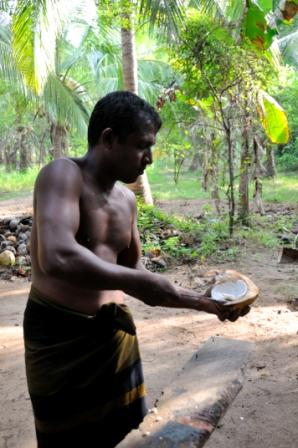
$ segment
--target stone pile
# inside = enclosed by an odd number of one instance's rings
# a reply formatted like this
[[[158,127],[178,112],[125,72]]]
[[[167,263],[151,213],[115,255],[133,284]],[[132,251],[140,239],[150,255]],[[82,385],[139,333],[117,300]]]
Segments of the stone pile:
[[[0,277],[7,279],[14,275],[18,275],[26,277],[30,275],[31,269],[30,244],[30,240],[32,224],[32,216],[23,216],[21,217],[11,217],[0,220]]]

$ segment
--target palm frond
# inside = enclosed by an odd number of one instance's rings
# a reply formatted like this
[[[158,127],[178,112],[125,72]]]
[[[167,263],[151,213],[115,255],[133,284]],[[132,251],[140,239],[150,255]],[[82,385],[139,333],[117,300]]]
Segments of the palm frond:
[[[46,83],[42,99],[44,104],[45,109],[53,121],[57,123],[77,130],[80,135],[85,136],[89,117],[89,112],[87,104],[87,99],[83,89],[79,88],[77,82],[68,78],[63,79],[52,72],[48,77],[47,83]]]
[[[23,95],[26,95],[26,89],[22,81],[22,79],[18,71],[13,57],[11,45],[11,34],[9,28],[5,26],[0,25],[0,76],[5,83],[12,89],[17,92]]]
[[[214,18],[227,20],[227,18],[224,13],[227,1],[234,1],[232,0],[191,0],[189,4],[189,6],[194,8],[205,14],[210,17],[214,17]]]
[[[181,0],[166,0],[162,1],[156,0],[141,0],[139,3],[139,16],[143,22],[145,17],[149,22],[151,31],[155,28],[156,24],[160,29],[163,29],[169,35],[178,31],[179,27],[183,26],[183,19],[185,15],[185,3]]]
[[[170,66],[166,63],[154,60],[140,59],[138,62],[138,74],[139,92],[140,96],[147,100],[150,104],[155,104],[157,99],[164,90],[166,88],[176,79],[177,75]]]
[[[22,74],[26,83],[32,91],[40,96],[46,83],[48,74],[55,71],[55,63],[56,41],[64,26],[76,17],[79,17],[81,21],[85,20],[84,16],[87,17],[87,13],[83,15],[82,11],[90,10],[90,5],[95,5],[94,0],[18,0],[13,17],[12,30],[13,35],[12,42],[15,57],[18,68]]]
[[[53,0],[41,0],[37,1],[29,0],[22,0],[18,2],[13,18],[12,30],[13,34],[12,39],[12,44],[17,66],[23,76],[26,83],[31,90],[39,95],[41,94],[49,72],[54,70],[55,64],[55,54],[56,38],[61,29],[61,22],[57,8],[57,1]]]
[[[121,90],[123,87],[123,78],[122,65],[121,58],[115,57],[111,57],[111,55],[104,55],[97,67],[96,74],[96,96],[101,97],[108,93],[112,91]]]

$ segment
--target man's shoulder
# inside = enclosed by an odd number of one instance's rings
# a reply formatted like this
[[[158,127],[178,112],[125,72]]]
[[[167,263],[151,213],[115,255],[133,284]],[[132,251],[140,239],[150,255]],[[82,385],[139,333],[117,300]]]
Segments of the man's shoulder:
[[[79,167],[75,162],[70,159],[65,158],[61,158],[50,162],[41,169],[35,183],[35,193],[37,192],[41,193],[46,191],[49,195],[51,191],[52,192],[59,191],[67,191],[78,194],[80,192],[82,183],[82,175],[81,171]]]
[[[46,172],[52,172],[63,169],[64,170],[68,170],[75,171],[80,174],[80,169],[77,163],[71,159],[65,157],[61,157],[61,158],[53,160],[44,166],[41,171]]]
[[[81,171],[77,163],[70,159],[66,158],[60,158],[50,162],[42,168],[39,174],[39,177],[52,178],[61,178],[66,180],[68,176],[73,176],[71,177],[77,178],[81,177]]]

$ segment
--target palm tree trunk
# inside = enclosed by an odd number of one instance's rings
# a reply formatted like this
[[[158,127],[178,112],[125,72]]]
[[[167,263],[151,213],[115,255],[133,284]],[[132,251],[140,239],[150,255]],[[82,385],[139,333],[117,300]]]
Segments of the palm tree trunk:
[[[228,159],[229,181],[228,195],[229,205],[229,233],[231,237],[233,234],[234,227],[235,207],[235,202],[234,183],[235,179],[234,172],[234,152],[232,142],[231,134],[231,130],[229,122],[225,127],[225,131],[228,149]]]
[[[122,56],[123,78],[124,86],[125,90],[127,90],[136,94],[138,93],[138,86],[137,63],[135,43],[135,38],[134,33],[132,27],[132,18],[130,14],[126,14],[124,19],[124,23],[127,27],[121,29],[121,36]]]
[[[215,136],[213,133],[211,136],[211,148],[210,169],[211,191],[211,196],[214,201],[215,208],[218,215],[222,214],[221,213],[220,206],[220,197],[218,184],[219,162],[219,156],[218,149],[215,142]]]
[[[189,168],[189,172],[193,172],[197,171],[200,165],[200,154],[197,152],[196,151],[193,155]]]
[[[135,39],[133,29],[132,13],[125,13],[123,16],[123,23],[121,31],[122,60],[123,68],[123,75],[124,89],[137,94],[138,90],[137,61],[135,47]],[[141,196],[146,204],[153,205],[153,200],[149,183],[146,172],[143,175],[138,177],[136,181],[128,186],[135,194]]]
[[[239,194],[239,218],[242,223],[248,225],[249,223],[249,168],[251,164],[251,159],[249,149],[250,149],[249,140],[249,118],[247,114],[244,119],[242,133],[242,145],[240,167],[240,171]]]
[[[261,176],[264,171],[263,170],[260,160],[260,145],[256,136],[255,135],[253,143],[254,159],[254,176],[253,176],[255,183],[255,190],[253,196],[255,200],[256,204],[258,210],[261,215],[265,215],[265,212],[262,199],[262,183]]]
[[[51,127],[50,136],[51,136],[51,140],[53,147],[53,158],[56,159],[67,155],[68,151],[67,131],[65,127],[55,123],[53,123]]]
[[[268,143],[267,142],[266,149],[266,160],[265,164],[266,168],[266,176],[269,177],[273,177],[277,174],[275,161],[274,150],[272,146]]]
[[[26,140],[26,128],[22,126],[18,126],[19,142],[19,165],[20,171],[25,171],[29,168],[30,164],[30,154],[28,146]]]

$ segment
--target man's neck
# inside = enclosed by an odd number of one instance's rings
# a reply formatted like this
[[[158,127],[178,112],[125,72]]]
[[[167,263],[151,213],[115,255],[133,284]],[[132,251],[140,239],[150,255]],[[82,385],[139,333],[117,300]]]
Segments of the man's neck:
[[[111,172],[105,158],[100,156],[100,151],[96,151],[95,149],[88,152],[84,158],[83,170],[89,182],[102,192],[109,194],[114,187],[117,180],[112,177]]]

